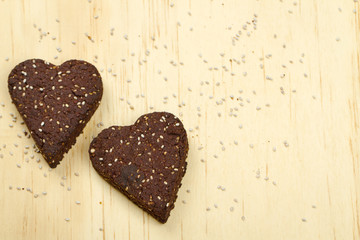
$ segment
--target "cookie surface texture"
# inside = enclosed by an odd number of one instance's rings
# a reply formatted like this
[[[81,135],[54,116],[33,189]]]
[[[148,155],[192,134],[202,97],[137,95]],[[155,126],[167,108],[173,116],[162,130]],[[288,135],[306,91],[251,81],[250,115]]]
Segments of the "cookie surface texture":
[[[183,125],[179,119],[171,113],[163,112],[155,112],[141,116],[132,126],[112,126],[102,131],[92,142],[89,149],[90,158],[94,168],[103,178],[120,191],[141,208],[146,211],[161,223],[165,223],[168,218],[176,200],[178,191],[181,185],[181,181],[185,173],[187,164],[186,160],[189,147],[186,131]]]
[[[41,153],[50,166],[54,168],[59,164],[63,157],[76,142],[76,138],[82,131],[99,105],[103,91],[103,87],[101,77],[96,68],[91,64],[84,61],[76,60],[69,60],[58,66],[52,64],[39,59],[31,59],[18,64],[11,72],[8,78],[8,88],[12,100],[28,128],[32,137]]]

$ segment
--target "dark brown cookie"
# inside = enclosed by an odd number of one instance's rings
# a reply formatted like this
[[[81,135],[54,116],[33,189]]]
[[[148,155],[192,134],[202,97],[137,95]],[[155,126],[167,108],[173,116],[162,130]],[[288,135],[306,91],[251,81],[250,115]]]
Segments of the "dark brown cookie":
[[[59,66],[57,66],[39,59],[31,59],[23,62],[17,65],[11,72],[8,78],[8,86],[11,98],[16,107],[23,118],[37,146],[47,162],[54,169],[62,159],[64,155],[76,141],[76,137],[80,134],[87,123],[97,108],[102,97],[103,89],[101,77],[96,68],[91,64],[84,61],[72,60],[66,62]]]
[[[188,150],[188,141],[186,132],[180,120],[171,113],[163,112],[154,112],[140,117],[134,125],[121,127],[117,126],[113,126],[102,131],[92,142],[89,149],[90,158],[95,169],[104,179],[124,194],[132,201],[162,223],[166,223],[177,197],[177,193],[181,185],[181,181],[185,173],[187,164],[186,161]]]

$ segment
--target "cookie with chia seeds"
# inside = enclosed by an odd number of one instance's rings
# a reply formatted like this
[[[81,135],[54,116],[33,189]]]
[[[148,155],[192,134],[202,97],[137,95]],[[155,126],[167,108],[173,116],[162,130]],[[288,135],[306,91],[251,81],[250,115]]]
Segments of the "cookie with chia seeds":
[[[187,164],[186,160],[189,147],[188,143],[187,134],[182,123],[177,117],[170,113],[164,112],[155,112],[141,116],[132,126],[112,126],[102,131],[92,142],[89,149],[89,153],[92,164],[96,171],[108,182],[121,192],[142,209],[146,211],[161,223],[166,222],[177,198],[177,193],[181,185],[181,181],[185,173]]]
[[[91,64],[84,61],[76,60],[69,60],[58,66],[52,64],[39,59],[31,59],[18,64],[11,72],[8,78],[8,88],[12,100],[28,128],[39,150],[52,169],[55,168],[63,158],[63,157],[76,142],[76,138],[81,132],[99,105],[103,92],[103,87],[101,77],[96,68]]]

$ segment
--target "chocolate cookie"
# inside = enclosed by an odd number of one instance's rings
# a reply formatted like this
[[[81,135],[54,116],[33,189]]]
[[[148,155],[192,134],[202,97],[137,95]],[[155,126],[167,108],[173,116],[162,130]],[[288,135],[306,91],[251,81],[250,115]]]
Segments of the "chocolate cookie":
[[[102,97],[103,89],[101,77],[96,68],[91,64],[84,61],[72,60],[66,62],[59,66],[57,66],[39,59],[31,59],[23,62],[17,65],[11,72],[8,78],[8,87],[12,100],[25,122],[37,146],[45,159],[52,168],[56,167],[62,159],[64,155],[76,141],[76,137],[80,134],[87,123],[97,108]]]
[[[181,122],[177,117],[170,113],[164,112],[154,112],[140,117],[133,126],[113,126],[102,131],[92,142],[89,150],[90,158],[95,169],[104,179],[124,194],[132,201],[162,223],[166,223],[177,197],[177,193],[181,185],[181,181],[185,173],[187,164],[186,161],[189,146],[186,131]]]

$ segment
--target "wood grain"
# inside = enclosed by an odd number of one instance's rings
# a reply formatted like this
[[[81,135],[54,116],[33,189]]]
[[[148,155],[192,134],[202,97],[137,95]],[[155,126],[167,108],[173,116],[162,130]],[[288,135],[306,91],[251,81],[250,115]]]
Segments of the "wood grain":
[[[2,80],[0,86],[0,133],[0,239],[287,239],[360,239],[360,131],[359,127],[360,79],[360,10],[358,1],[296,0],[292,1],[276,0],[196,0],[131,0],[77,0],[0,0],[0,75]],[[143,113],[165,110],[180,116],[188,131],[190,144],[189,164],[177,202],[167,224],[161,225],[129,201],[97,175],[91,165],[87,151],[91,138],[110,125],[130,125]],[[104,83],[104,96],[101,105],[74,146],[56,169],[50,172],[45,161],[31,149],[33,141],[24,137],[20,117],[11,103],[7,88],[7,76],[16,64],[28,58],[43,58],[55,64],[71,59],[83,59],[94,63],[101,72]],[[13,123],[11,113],[18,117]]]

